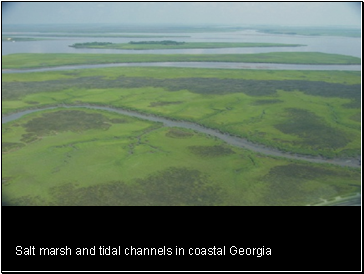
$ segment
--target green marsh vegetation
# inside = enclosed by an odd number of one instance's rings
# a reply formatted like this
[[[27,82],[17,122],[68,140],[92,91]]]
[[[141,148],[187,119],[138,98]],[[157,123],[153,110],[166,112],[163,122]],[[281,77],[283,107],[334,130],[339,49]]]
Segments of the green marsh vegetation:
[[[4,74],[2,85],[3,114],[14,112],[24,109],[66,104],[72,105],[83,104],[91,104],[123,108],[173,119],[190,121],[234,135],[246,138],[251,141],[290,152],[309,155],[321,155],[328,158],[339,157],[357,157],[360,153],[361,141],[361,121],[356,118],[360,111],[361,101],[360,72],[265,71],[240,71],[201,69],[159,68],[107,68],[56,72],[17,74]]]
[[[113,44],[110,42],[88,42],[86,43],[76,43],[72,45],[69,46],[72,47],[77,48],[86,47],[99,47]]]
[[[2,125],[2,193],[4,202],[13,205],[303,205],[319,203],[323,200],[360,192],[360,169],[315,164],[265,156],[246,150],[230,146],[215,138],[186,129],[164,127],[160,124],[103,111],[77,108],[68,109],[61,108],[29,114],[20,119]],[[179,120],[191,121],[268,146],[295,153],[328,157],[357,157],[361,150],[361,72],[349,71],[308,71],[234,70],[212,69],[120,67],[2,75],[2,115],[22,110],[49,106],[90,104],[123,108]],[[136,56],[77,54],[16,54],[3,57],[3,68],[45,67],[62,65],[148,61],[187,61],[224,61],[267,62],[267,60],[294,63],[360,63],[360,58],[318,53],[273,53],[245,55],[140,55]]]
[[[304,205],[318,203],[323,199],[329,199],[339,195],[347,195],[360,191],[360,170],[323,165],[317,165],[270,158],[242,149],[229,146],[214,138],[186,129],[164,127],[160,124],[108,112],[73,108],[69,109],[60,108],[30,114],[20,119],[2,125],[2,192],[3,202],[10,205]],[[23,139],[25,134],[32,134],[37,137],[28,142]]]
[[[139,50],[166,49],[188,49],[229,48],[256,47],[297,47],[305,45],[295,44],[269,43],[238,43],[216,42],[179,42],[168,40],[164,40],[162,41],[142,41],[136,42],[132,41],[128,43],[107,43],[102,42],[80,43],[76,43],[69,46],[76,48],[87,48],[110,49]]]
[[[110,68],[2,75],[2,115],[22,110],[55,106],[60,108],[36,112],[2,125],[2,198],[6,205],[93,205],[97,206],[130,205],[186,205],[190,206],[235,205],[297,205],[318,204],[322,201],[361,192],[361,168],[347,168],[326,164],[319,164],[267,156],[229,145],[214,137],[186,129],[165,127],[161,124],[96,109],[58,107],[68,105],[96,105],[127,109],[177,120],[190,121],[287,152],[326,157],[358,157],[361,152],[361,73],[338,71],[274,71],[168,68]],[[361,59],[342,55],[308,52],[279,52],[275,53],[249,54],[124,55],[114,54],[15,54],[3,56],[2,69],[50,67],[72,65],[135,62],[238,62],[304,64],[361,64]],[[25,31],[41,31],[33,40],[46,38],[53,32],[52,37],[109,37],[171,39],[187,32],[208,32],[241,31],[245,28],[183,27],[148,28],[98,26],[82,27],[60,25],[55,27],[27,25]],[[121,45],[141,49],[189,47],[263,46],[261,44],[201,43],[167,44],[147,43],[133,43]],[[281,33],[296,35],[337,35],[358,37],[361,33],[342,30],[307,32],[303,30],[275,29]],[[117,44],[98,44],[87,46],[116,48]],[[263,44],[276,47],[283,44]],[[6,31],[17,31],[15,26]],[[171,32],[170,37],[162,32]],[[23,36],[16,39],[29,39]]]
[[[7,55],[2,57],[2,69],[18,69],[27,68],[50,67],[70,65],[93,64],[127,63],[150,62],[238,62],[261,63],[307,64],[357,64],[361,64],[361,59],[356,57],[334,54],[330,54],[314,52],[274,52],[270,53],[250,54],[182,54],[129,54],[62,54],[15,54]]]

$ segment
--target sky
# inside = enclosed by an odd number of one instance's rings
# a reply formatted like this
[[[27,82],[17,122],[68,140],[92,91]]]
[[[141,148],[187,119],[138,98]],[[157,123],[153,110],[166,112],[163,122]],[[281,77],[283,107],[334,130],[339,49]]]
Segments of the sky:
[[[2,24],[86,24],[90,23],[97,24],[103,23],[108,24],[135,24],[142,25],[146,24],[197,25],[213,24],[218,25],[270,25],[303,26],[361,26],[361,3],[347,2],[2,2]]]

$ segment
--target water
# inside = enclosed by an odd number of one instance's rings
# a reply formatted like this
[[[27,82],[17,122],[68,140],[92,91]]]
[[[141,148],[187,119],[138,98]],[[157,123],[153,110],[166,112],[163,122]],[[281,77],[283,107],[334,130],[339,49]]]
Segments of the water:
[[[83,38],[67,37],[61,38],[49,37],[56,40],[50,40],[26,42],[2,42],[2,55],[6,55],[18,53],[66,53],[131,54],[246,54],[274,52],[319,52],[352,56],[361,58],[361,38],[312,36],[301,36],[266,34],[253,31],[243,31],[239,32],[175,34],[191,36],[187,38],[98,38]],[[164,118],[121,109],[97,106],[86,106],[90,108],[110,111],[155,122],[159,122],[168,127],[180,127],[189,129],[216,137],[234,146],[251,150],[262,154],[317,163],[326,163],[351,167],[360,167],[360,159],[327,159],[287,153],[261,145],[252,143],[244,139],[226,134],[214,129],[207,128],[197,124],[183,121],[174,121]],[[255,42],[301,44],[307,45],[303,47],[238,48],[218,49],[192,49],[170,50],[114,50],[92,49],[76,49],[68,46],[75,43],[98,42],[127,43],[131,41],[170,40],[190,42]],[[271,64],[229,63],[212,62],[196,63],[167,62],[163,63],[142,63],[75,66],[42,69],[2,71],[2,73],[16,73],[35,71],[42,71],[122,66],[159,66],[166,67],[170,66],[181,67],[252,69],[321,70],[361,70],[361,66],[342,66],[332,65],[328,66],[316,65]],[[45,108],[33,110],[27,110],[2,117],[2,123],[6,123],[20,118],[27,114],[53,108]],[[360,205],[361,197],[354,201]],[[147,35],[162,35],[159,33],[151,34]],[[87,107],[85,106],[72,106],[76,107]],[[165,36],[174,35],[169,33]]]
[[[361,71],[361,65],[311,65],[289,64],[256,63],[242,63],[220,62],[145,62],[139,63],[128,63],[106,64],[84,65],[63,66],[50,68],[21,69],[10,69],[2,70],[2,73],[25,73],[34,72],[57,71],[76,69],[106,68],[111,67],[173,67],[196,68],[228,69],[243,69],[266,70],[311,70],[315,71],[322,70],[326,71],[330,70],[353,71]]]
[[[189,129],[209,135],[220,139],[230,145],[243,148],[263,154],[275,157],[283,157],[288,159],[301,160],[316,163],[327,163],[341,166],[356,167],[360,167],[360,163],[358,159],[325,159],[321,157],[317,157],[301,155],[283,152],[279,150],[250,142],[245,139],[227,134],[215,129],[208,128],[195,123],[183,121],[177,121],[157,116],[145,114],[139,112],[118,108],[113,108],[101,106],[87,106],[83,105],[73,106],[67,106],[63,105],[63,107],[70,108],[78,107],[109,111],[154,122],[162,123],[167,127],[177,127]],[[20,118],[27,114],[57,108],[55,107],[49,107],[47,108],[43,108],[23,111],[5,116],[2,117],[2,122],[3,124]]]
[[[171,38],[177,41],[195,42],[208,41],[231,42],[265,42],[272,43],[305,44],[305,47],[259,48],[206,49],[164,50],[113,50],[79,49],[68,47],[72,44],[97,41],[102,42],[125,43],[132,41],[158,40],[161,38],[84,38],[66,37],[53,40],[26,42],[3,42],[2,56],[13,53],[100,53],[141,54],[145,53],[162,54],[178,53],[182,54],[239,53],[258,53],[280,51],[284,52],[291,51],[296,51],[333,53],[361,57],[361,38],[313,36],[301,36],[266,34],[253,31],[241,31],[239,32],[207,33],[198,33],[176,34],[175,35],[185,35],[190,37]],[[125,66],[149,66],[172,67],[219,68],[242,69],[274,69],[297,70],[361,70],[361,65],[307,65],[285,64],[241,63],[209,62],[162,62],[160,63],[134,63],[112,64],[68,66],[53,68],[18,70],[6,70],[1,73],[15,73],[58,70]],[[217,137],[232,145],[249,149],[263,154],[320,163],[329,163],[344,166],[360,166],[359,160],[355,159],[346,160],[338,159],[330,160],[286,153],[260,145],[251,143],[243,139],[225,134],[213,129],[209,129],[196,124],[180,121],[172,121],[165,118],[147,115],[126,110],[92,106],[92,108],[111,111],[156,122],[161,122],[166,126],[173,126],[187,128]],[[27,114],[44,109],[25,111],[1,118],[3,123],[17,119]],[[163,35],[170,36],[174,34],[151,33],[147,35]]]
[[[240,31],[238,32],[210,33],[182,33],[177,34],[165,33],[150,33],[147,35],[168,36],[174,35],[179,36],[188,36],[190,37],[168,38],[106,38],[90,37],[86,38],[82,37],[48,37],[56,40],[50,40],[26,42],[2,42],[2,55],[18,53],[95,53],[113,54],[117,53],[122,54],[233,54],[244,53],[248,54],[274,52],[319,52],[348,55],[361,58],[361,38],[343,37],[310,36],[288,35],[266,34],[253,31]],[[141,41],[164,40],[166,39],[189,42],[255,42],[277,43],[296,44],[304,44],[304,47],[289,47],[247,48],[211,49],[150,50],[130,50],[76,49],[68,46],[76,43],[97,42],[127,43],[131,41]],[[9,33],[3,33],[3,35],[13,35]],[[35,38],[45,38],[41,37],[32,36]]]

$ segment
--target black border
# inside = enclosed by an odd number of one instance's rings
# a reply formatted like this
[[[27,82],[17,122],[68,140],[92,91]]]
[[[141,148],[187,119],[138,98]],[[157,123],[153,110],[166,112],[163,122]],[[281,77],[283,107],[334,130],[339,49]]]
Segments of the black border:
[[[1,210],[2,216],[1,253],[2,271],[361,271],[361,207],[23,207],[3,206]],[[98,256],[16,256],[16,249],[19,245],[25,247],[69,247],[73,250],[77,247],[109,246],[114,247],[182,247],[186,250],[191,247],[263,247],[271,249],[271,256],[191,256],[187,255],[183,256]]]

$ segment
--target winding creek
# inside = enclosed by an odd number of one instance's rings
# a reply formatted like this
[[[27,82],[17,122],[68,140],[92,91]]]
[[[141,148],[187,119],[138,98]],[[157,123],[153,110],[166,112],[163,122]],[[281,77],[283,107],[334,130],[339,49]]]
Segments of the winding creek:
[[[227,33],[187,33],[188,37],[174,38],[176,41],[197,42],[215,41],[226,42],[261,42],[305,44],[305,47],[281,48],[242,48],[220,49],[150,50],[143,51],[92,49],[75,49],[68,46],[71,44],[98,41],[102,42],[125,43],[136,41],[155,40],[155,38],[116,38],[50,37],[55,40],[34,41],[30,42],[2,43],[2,56],[17,53],[84,53],[123,54],[224,54],[247,54],[273,52],[319,52],[348,55],[361,58],[361,38],[288,35],[265,34],[250,30]],[[86,108],[113,112],[154,122],[162,123],[166,127],[177,127],[189,129],[215,137],[233,146],[250,150],[265,155],[315,163],[331,164],[339,166],[361,168],[360,158],[348,159],[329,159],[283,152],[273,148],[250,142],[245,139],[230,135],[215,129],[207,128],[198,124],[184,121],[177,121],[158,116],[151,115],[119,108],[112,108],[104,106],[78,105],[67,106],[62,104],[57,106],[28,110],[2,116],[2,124],[10,122],[32,113],[59,108]],[[9,73],[21,73],[70,70],[75,69],[84,69],[118,67],[174,67],[197,68],[234,69],[288,70],[332,70],[361,71],[361,65],[312,65],[290,64],[255,63],[207,62],[152,62],[148,63],[125,63],[81,65],[26,69],[10,69],[2,70],[2,74]],[[339,197],[333,202],[322,200],[323,203],[318,205],[361,205],[361,195],[357,193],[354,197],[343,198]]]
[[[198,124],[190,122],[172,120],[159,116],[151,115],[119,108],[114,108],[102,106],[86,105],[74,105],[70,106],[64,105],[59,106],[35,109],[23,111],[7,115],[2,117],[2,124],[18,119],[28,114],[41,111],[59,108],[86,108],[113,112],[154,122],[163,123],[164,126],[169,127],[178,127],[192,130],[212,136],[222,140],[228,144],[237,147],[243,148],[266,155],[276,157],[283,157],[289,159],[300,160],[315,163],[320,163],[331,164],[348,167],[360,167],[360,159],[327,159],[320,157],[309,156],[283,152],[277,149],[258,144],[252,143],[245,139],[227,134],[215,129],[207,128]]]
[[[226,42],[242,42],[273,43],[304,44],[304,47],[284,48],[243,48],[219,49],[153,50],[142,51],[118,50],[76,49],[69,47],[69,44],[91,42],[96,39],[101,42],[126,43],[132,41],[151,40],[155,38],[126,38],[60,37],[50,37],[57,39],[30,42],[12,43],[3,43],[2,55],[17,53],[100,53],[109,54],[113,53],[126,54],[140,54],[144,53],[161,54],[177,53],[182,54],[187,54],[256,53],[289,51],[298,52],[321,52],[335,54],[342,54],[361,58],[361,39],[357,37],[336,37],[314,36],[286,35],[266,34],[251,30],[237,32],[209,33],[192,33],[182,34],[188,37],[175,38],[176,41],[197,42],[215,41]],[[159,122],[168,127],[180,127],[190,129],[216,137],[233,146],[244,148],[266,155],[306,161],[316,163],[325,163],[351,167],[360,167],[360,160],[356,158],[352,159],[326,159],[318,157],[299,155],[280,151],[276,149],[249,142],[245,139],[229,135],[214,129],[204,127],[195,123],[171,120],[163,117],[150,115],[124,109],[101,106],[63,106],[57,106],[23,111],[2,117],[2,124],[18,119],[27,114],[59,107],[81,107],[114,112],[155,122]],[[317,65],[262,63],[203,62],[142,62],[140,63],[122,63],[106,64],[76,65],[27,69],[4,69],[1,73],[22,73],[69,70],[74,69],[84,69],[118,67],[171,67],[225,69],[297,70],[332,70],[361,71],[361,65]],[[172,35],[168,33],[162,35]]]

